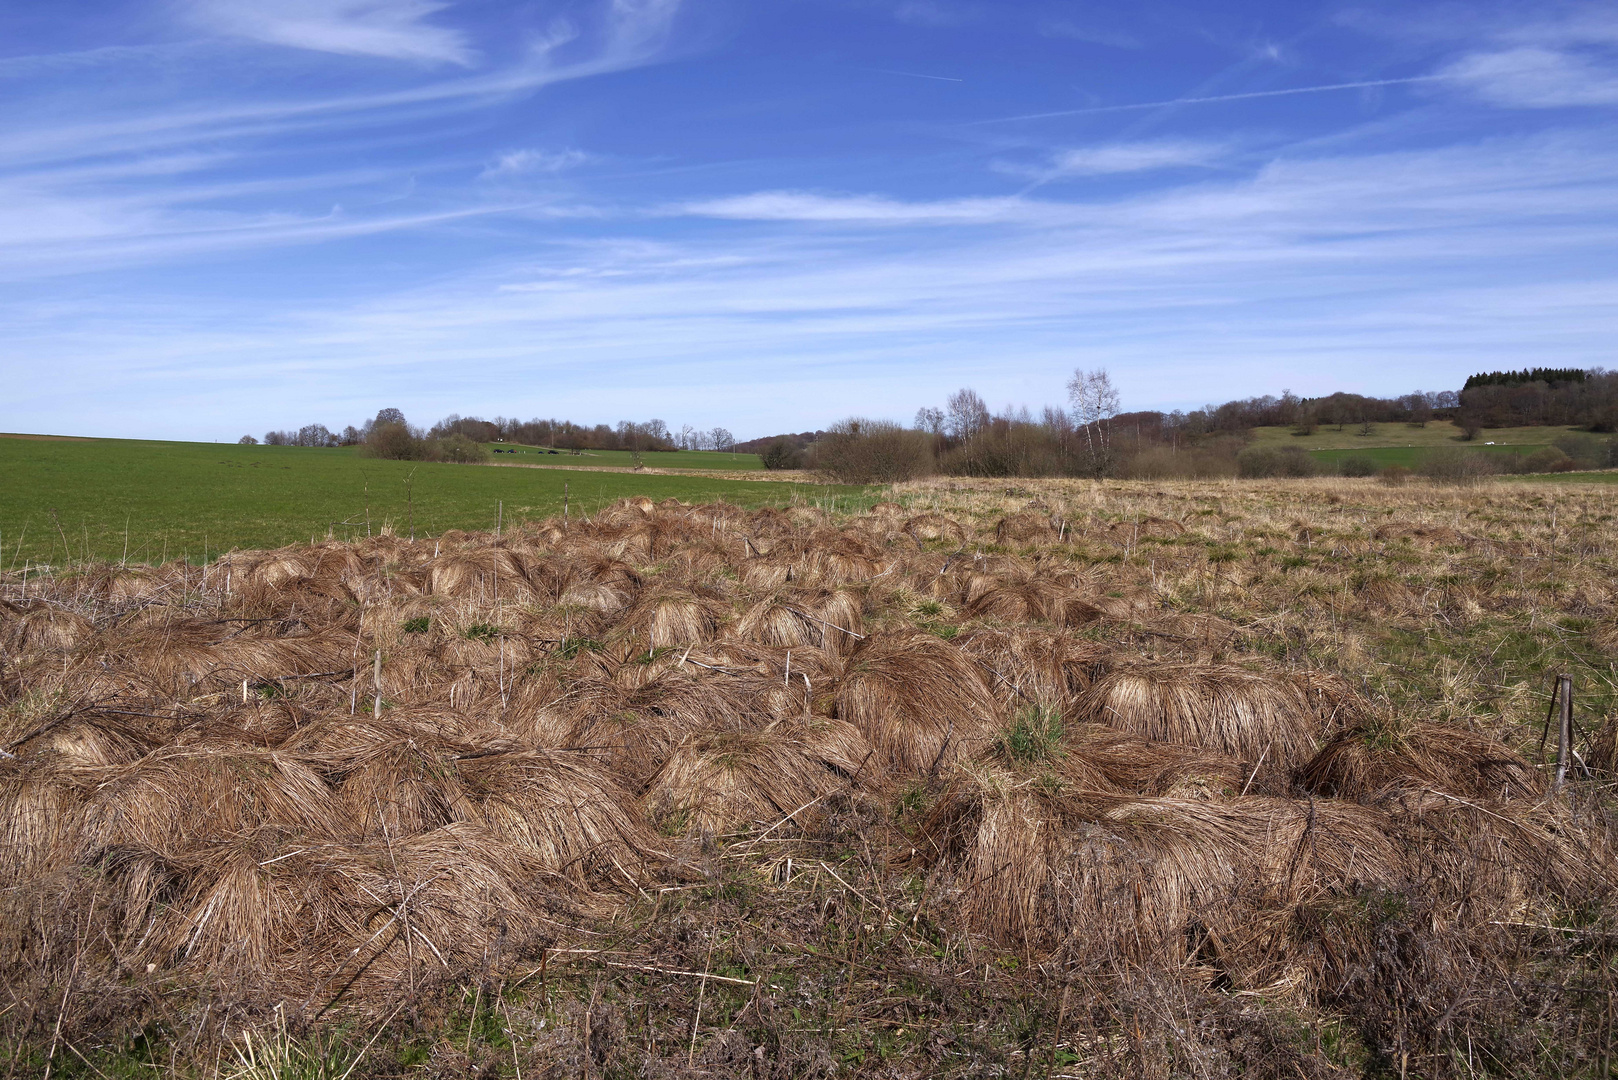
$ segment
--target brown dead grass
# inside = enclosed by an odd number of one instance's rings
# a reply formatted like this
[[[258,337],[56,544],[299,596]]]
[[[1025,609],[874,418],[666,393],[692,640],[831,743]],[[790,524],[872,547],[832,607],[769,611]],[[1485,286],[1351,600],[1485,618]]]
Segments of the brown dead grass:
[[[1056,972],[1095,1027],[1118,1032],[1099,986],[1175,985],[1188,994],[1249,993],[1309,1016],[1349,1016],[1379,1055],[1415,1039],[1436,1076],[1464,1002],[1388,1003],[1389,968],[1490,1003],[1492,1031],[1528,1015],[1501,987],[1544,983],[1533,928],[1605,924],[1615,878],[1602,789],[1580,777],[1576,800],[1554,794],[1521,753],[1544,700],[1477,656],[1394,677],[1387,628],[1477,635],[1527,609],[1559,647],[1587,623],[1596,649],[1618,616],[1618,590],[1582,566],[1605,551],[1593,494],[1554,536],[1503,495],[1417,489],[1051,484],[1038,491],[954,481],[908,488],[867,516],[625,501],[580,522],[411,542],[393,536],[230,555],[211,567],[96,567],[7,589],[0,612],[0,983],[35,1040],[51,1010],[122,1032],[94,1003],[144,972],[163,986],[161,1002],[230,1000],[237,1016],[382,1014],[431,985],[471,985],[566,940],[576,956],[625,933],[696,951],[644,967],[701,970],[701,920],[664,896],[744,896],[770,944],[732,965],[824,960],[794,938],[847,930],[852,965],[872,947],[938,950],[941,970]],[[160,1014],[151,1002],[127,1009],[131,1032]]]

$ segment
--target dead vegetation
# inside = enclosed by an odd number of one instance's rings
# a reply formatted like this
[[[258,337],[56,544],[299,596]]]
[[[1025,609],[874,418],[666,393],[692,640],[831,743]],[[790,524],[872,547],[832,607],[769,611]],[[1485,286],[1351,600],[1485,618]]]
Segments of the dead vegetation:
[[[1535,536],[1505,496],[1322,487],[1131,489],[1045,485],[1040,498],[970,484],[911,490],[861,516],[626,501],[581,524],[235,553],[209,566],[99,567],[7,584],[0,619],[0,1003],[13,1071],[73,1071],[158,1039],[202,1076],[249,1031],[317,1041],[332,1025],[409,1017],[353,1075],[398,1073],[411,1046],[426,1046],[437,1075],[829,1075],[837,1064],[901,1075],[1499,1075],[1608,1068],[1615,866],[1600,774],[1557,792],[1526,753],[1548,663],[1592,662],[1618,595],[1567,567],[1606,553],[1595,530]],[[1398,652],[1404,630],[1496,642],[1450,665]],[[1520,671],[1500,666],[1524,607],[1556,636]],[[1610,768],[1611,724],[1588,759]],[[1343,494],[1397,502],[1386,514]]]

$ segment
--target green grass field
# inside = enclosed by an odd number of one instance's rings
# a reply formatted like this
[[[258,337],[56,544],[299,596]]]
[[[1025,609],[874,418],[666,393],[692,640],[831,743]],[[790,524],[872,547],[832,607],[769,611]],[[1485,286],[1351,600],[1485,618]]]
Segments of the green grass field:
[[[235,548],[272,547],[329,534],[344,539],[390,526],[402,534],[432,535],[448,529],[494,529],[498,514],[507,525],[562,514],[565,484],[573,514],[588,513],[616,499],[632,495],[698,501],[727,500],[747,507],[836,500],[841,507],[872,501],[862,488],[713,478],[384,461],[360,457],[351,450],[123,440],[59,440],[0,438],[0,569],[94,558],[148,562],[181,557],[197,562]]]
[[[491,451],[500,450],[508,452],[492,455],[494,461],[591,467],[634,468],[636,464],[632,451],[588,450],[576,456],[565,450],[551,456],[546,448],[500,443],[486,444]],[[642,463],[649,469],[682,469],[712,471],[755,471],[764,469],[758,454],[706,451],[643,452]]]
[[[1311,436],[1296,436],[1291,427],[1260,427],[1253,430],[1253,445],[1295,446],[1312,451],[1393,447],[1482,446],[1491,442],[1501,446],[1521,447],[1526,452],[1552,442],[1561,435],[1581,430],[1573,427],[1524,427],[1484,429],[1472,443],[1465,441],[1459,428],[1447,421],[1434,421],[1419,429],[1401,423],[1373,425],[1372,434],[1361,435],[1357,424],[1346,425],[1340,432],[1333,426],[1323,426]]]
[[[1438,448],[1430,445],[1405,447],[1395,446],[1368,446],[1345,449],[1321,449],[1312,451],[1310,455],[1318,460],[1335,465],[1348,458],[1365,458],[1371,460],[1379,468],[1398,465],[1413,469],[1429,454]],[[1481,443],[1456,444],[1469,452],[1493,454],[1529,454],[1547,444],[1521,444],[1488,446]]]

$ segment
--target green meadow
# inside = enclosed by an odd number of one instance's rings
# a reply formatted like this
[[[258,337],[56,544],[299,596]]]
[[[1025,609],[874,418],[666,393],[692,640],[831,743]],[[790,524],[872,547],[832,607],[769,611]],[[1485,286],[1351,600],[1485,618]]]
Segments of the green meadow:
[[[402,534],[434,535],[449,529],[486,530],[563,514],[565,499],[572,514],[588,514],[616,499],[635,495],[692,502],[724,500],[748,507],[799,502],[858,506],[873,499],[861,488],[779,482],[754,482],[697,475],[663,475],[387,461],[361,457],[352,450],[101,439],[74,440],[0,437],[0,570],[94,558],[146,563],[181,557],[197,563],[233,549],[271,547],[328,536],[346,539],[391,528]],[[547,457],[547,464],[576,463],[576,458]]]
[[[1420,428],[1401,423],[1374,423],[1369,433],[1363,433],[1359,424],[1346,424],[1340,429],[1332,425],[1323,425],[1310,435],[1300,436],[1290,427],[1261,427],[1253,429],[1253,445],[1294,446],[1311,451],[1332,450],[1364,450],[1370,448],[1430,448],[1442,446],[1479,447],[1489,443],[1530,452],[1568,433],[1581,431],[1576,427],[1540,426],[1484,429],[1473,442],[1465,440],[1462,431],[1451,422],[1435,420]]]
[[[1348,458],[1362,458],[1370,460],[1379,468],[1398,465],[1413,469],[1437,447],[1429,446],[1371,446],[1346,449],[1324,449],[1311,451],[1311,455],[1318,460],[1335,465]],[[1529,454],[1547,444],[1484,445],[1480,443],[1460,444],[1465,451],[1489,454]]]
[[[634,468],[637,463],[633,452],[622,450],[586,450],[577,455],[563,449],[552,455],[547,448],[501,443],[490,443],[486,446],[491,450],[493,461],[605,468]],[[758,454],[703,451],[676,450],[660,452],[642,452],[640,464],[650,469],[671,469],[717,471],[762,471],[762,458]]]

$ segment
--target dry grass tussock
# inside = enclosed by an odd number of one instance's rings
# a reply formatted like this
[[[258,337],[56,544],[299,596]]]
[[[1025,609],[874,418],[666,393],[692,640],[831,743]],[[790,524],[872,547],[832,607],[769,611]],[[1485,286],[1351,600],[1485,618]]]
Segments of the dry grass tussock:
[[[271,1017],[282,1034],[414,1010],[412,1025],[499,993],[512,1056],[463,1068],[601,1071],[636,1059],[713,1075],[814,1074],[850,1041],[900,1056],[912,1072],[965,1075],[994,1056],[1016,1071],[1066,1063],[1082,1075],[1484,1074],[1592,1058],[1611,1038],[1585,998],[1613,991],[1613,846],[1604,778],[1579,770],[1563,792],[1530,759],[1548,670],[1583,663],[1580,692],[1593,695],[1618,592],[1588,567],[1612,555],[1606,493],[1386,488],[1351,483],[1140,485],[947,483],[904,485],[867,515],[624,501],[586,520],[411,541],[392,536],[230,555],[209,566],[103,567],[2,582],[0,650],[0,1027],[34,1064],[157,1029],[186,1033],[198,1055]]]

